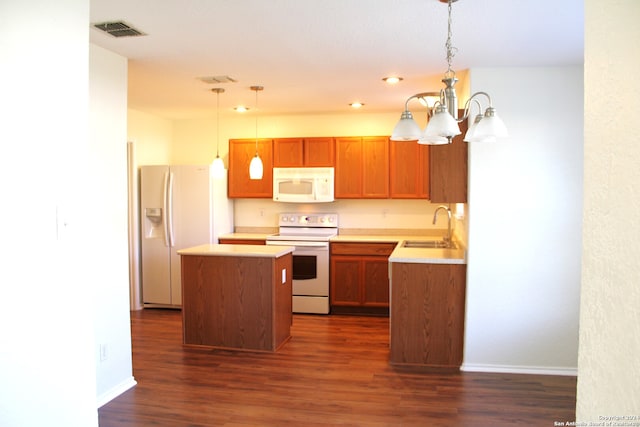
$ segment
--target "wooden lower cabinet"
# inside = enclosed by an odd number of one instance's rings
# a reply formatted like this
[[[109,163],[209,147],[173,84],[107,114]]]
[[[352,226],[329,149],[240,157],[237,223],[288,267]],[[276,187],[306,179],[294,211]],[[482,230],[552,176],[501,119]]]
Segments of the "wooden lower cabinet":
[[[330,303],[332,313],[370,314],[383,315],[388,314],[389,302],[389,277],[388,258],[397,243],[331,243],[330,250]]]
[[[466,277],[466,265],[455,264],[401,263],[392,262],[391,267],[390,336],[390,363],[396,365],[405,365],[420,366],[448,371],[458,371],[462,362],[463,352]]]

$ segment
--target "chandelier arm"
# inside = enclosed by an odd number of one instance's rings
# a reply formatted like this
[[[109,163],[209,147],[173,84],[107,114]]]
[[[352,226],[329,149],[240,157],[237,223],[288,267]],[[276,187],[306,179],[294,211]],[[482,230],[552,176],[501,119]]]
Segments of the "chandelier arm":
[[[480,114],[482,114],[482,108],[480,103],[474,96],[481,92],[479,92],[475,94],[465,102],[464,110],[463,115],[462,117],[457,119],[457,122],[460,123],[464,121],[465,120],[467,120],[471,112],[471,104],[472,100],[477,106]]]
[[[487,99],[489,104],[489,107],[492,107],[492,101],[490,95],[487,93],[482,91],[478,91],[480,92],[477,92],[472,95],[471,95],[470,99],[474,99],[477,96],[482,95],[486,96]]]

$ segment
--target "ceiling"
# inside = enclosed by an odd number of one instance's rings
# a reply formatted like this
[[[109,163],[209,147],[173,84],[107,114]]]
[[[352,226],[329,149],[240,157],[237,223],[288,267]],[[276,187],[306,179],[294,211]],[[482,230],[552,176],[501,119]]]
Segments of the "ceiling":
[[[220,86],[226,90],[220,97],[220,109],[223,114],[240,104],[255,106],[256,93],[248,87],[262,84],[258,106],[262,114],[309,114],[401,111],[407,97],[417,92],[441,90],[441,77],[446,70],[447,5],[435,0],[90,0],[90,23],[122,20],[148,35],[116,38],[93,28],[90,32],[90,42],[129,59],[129,107],[170,119],[206,117],[216,111],[216,95],[209,89]],[[583,64],[584,0],[459,0],[452,5],[452,43],[458,50],[451,68],[459,71],[474,67],[527,67]],[[211,76],[230,76],[236,83],[207,84],[197,78]],[[382,77],[400,75],[404,80],[393,86],[383,83]],[[366,104],[356,112],[348,106],[356,100]]]

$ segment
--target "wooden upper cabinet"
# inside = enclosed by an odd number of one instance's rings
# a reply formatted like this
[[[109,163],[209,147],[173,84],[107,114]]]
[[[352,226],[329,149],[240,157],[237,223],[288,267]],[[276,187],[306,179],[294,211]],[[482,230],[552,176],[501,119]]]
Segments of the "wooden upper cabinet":
[[[358,137],[346,137],[344,138],[336,138],[336,156],[335,185],[334,196],[337,198],[362,198],[362,138]]]
[[[389,198],[389,137],[362,137],[363,148],[362,152],[363,156],[363,198]]]
[[[429,199],[429,146],[418,144],[417,141],[390,141],[390,197],[401,199],[412,199],[416,198]]]
[[[429,155],[430,159],[430,200],[434,203],[467,203],[468,161],[468,144],[463,139],[468,127],[467,121],[460,122],[460,129],[462,133],[454,138],[451,144],[431,146]],[[458,116],[462,116],[463,112],[461,110]]]
[[[316,138],[283,138],[275,139],[273,143],[274,154],[273,163],[273,167],[329,167],[334,166],[334,139],[331,137],[318,137]]]
[[[335,155],[336,159],[335,168],[335,198],[389,198],[389,137],[342,137],[335,139]]]
[[[228,198],[271,198],[273,194],[272,188],[273,184],[273,176],[272,174],[273,162],[272,156],[273,152],[271,139],[258,139],[258,153],[263,163],[263,178],[260,180],[251,180],[249,177],[249,165],[256,153],[256,139],[231,139],[229,145]]]

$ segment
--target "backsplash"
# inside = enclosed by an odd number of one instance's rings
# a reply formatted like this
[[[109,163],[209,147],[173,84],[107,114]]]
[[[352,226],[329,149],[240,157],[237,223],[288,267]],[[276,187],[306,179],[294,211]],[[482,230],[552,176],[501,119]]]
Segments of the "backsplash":
[[[283,212],[307,212],[311,213],[334,212],[339,214],[339,228],[351,230],[359,234],[358,230],[380,230],[380,234],[387,234],[407,230],[412,234],[417,230],[435,229],[439,235],[448,227],[445,213],[439,213],[436,225],[432,224],[434,211],[441,204],[433,204],[426,200],[409,200],[387,199],[381,200],[341,199],[330,203],[310,204],[280,203],[265,199],[236,199],[234,219],[236,228],[244,229],[277,228],[277,216]],[[452,224],[456,236],[461,240],[466,240],[466,219],[456,221],[455,216]],[[451,209],[455,215],[455,205],[451,205]]]

